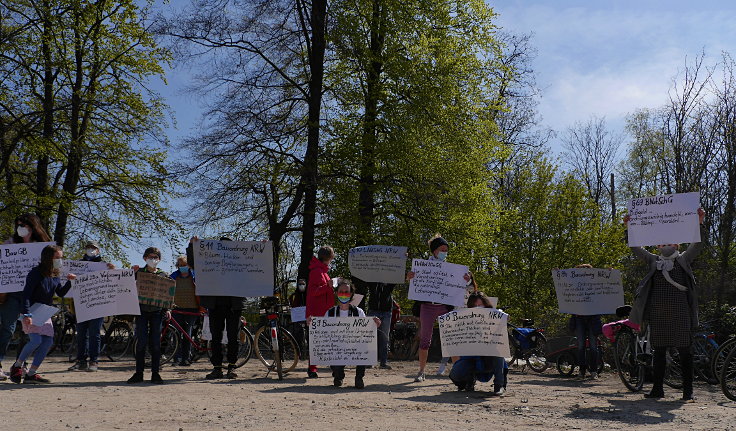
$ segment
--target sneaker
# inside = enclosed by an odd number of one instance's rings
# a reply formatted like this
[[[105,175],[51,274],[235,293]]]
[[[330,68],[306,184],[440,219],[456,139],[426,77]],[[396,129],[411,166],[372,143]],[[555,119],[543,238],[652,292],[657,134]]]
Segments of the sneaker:
[[[386,364],[382,364],[378,367],[381,369],[390,370],[393,368],[390,365]]]
[[[318,375],[316,371],[308,371],[308,378],[318,378]]]
[[[681,401],[685,402],[686,403],[694,403],[695,401],[695,397],[691,394],[683,394]]]
[[[10,379],[13,383],[20,384],[23,378],[23,369],[20,367],[16,367],[15,365],[11,367],[10,372]]]
[[[134,384],[143,382],[143,373],[137,372],[135,373],[134,373],[132,377],[127,380],[127,383],[130,384]]]
[[[188,366],[190,366],[192,364],[191,361],[185,360],[181,360],[178,364],[178,365],[183,367]]]
[[[475,390],[475,382],[468,382],[465,387],[465,390],[469,392],[474,392]]]
[[[441,362],[443,363],[440,363],[437,373],[438,376],[444,375],[444,373],[446,369],[447,363]]]
[[[343,381],[342,379],[334,378],[333,383],[334,386],[337,387],[341,387],[343,383]]]
[[[591,372],[590,377],[591,380],[597,380],[599,377],[597,373],[598,372]]]
[[[356,377],[355,380],[355,388],[358,389],[363,389],[365,386],[362,378],[358,377]]]
[[[68,368],[69,371],[83,371],[88,369],[88,365],[86,361],[76,361],[73,365]]]
[[[423,372],[419,372],[415,378],[414,377],[414,382],[423,382],[425,379],[425,375]]]
[[[236,369],[234,365],[229,365],[228,368],[225,378],[230,379],[236,379],[238,376],[234,369]]]
[[[32,373],[34,374],[27,374],[24,379],[23,382],[25,384],[51,383],[49,382],[51,381],[47,379],[42,377],[41,375],[37,373]]]
[[[213,371],[206,375],[205,378],[209,380],[220,379],[224,378],[223,372],[222,371],[222,367],[214,367]]]
[[[98,362],[90,362],[88,367],[87,370],[89,372],[94,372],[98,371]]]
[[[163,384],[164,382],[159,373],[152,373],[151,377],[150,382],[154,384]]]
[[[496,396],[500,397],[504,395],[506,390],[505,391],[505,387],[501,387],[494,392],[493,395]]]
[[[644,398],[651,399],[659,399],[664,398],[664,395],[663,390],[658,390],[652,389],[649,393],[644,395]]]
[[[4,381],[8,379],[9,375],[10,374],[6,373],[0,367],[0,381]]]

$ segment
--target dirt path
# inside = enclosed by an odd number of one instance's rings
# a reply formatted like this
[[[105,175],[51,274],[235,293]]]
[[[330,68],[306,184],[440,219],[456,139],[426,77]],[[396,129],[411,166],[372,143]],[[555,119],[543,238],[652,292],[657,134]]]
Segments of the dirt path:
[[[627,392],[615,374],[607,372],[597,381],[580,381],[561,377],[552,369],[541,375],[511,369],[506,397],[489,397],[490,384],[479,384],[475,393],[457,392],[448,377],[430,376],[422,383],[413,383],[411,379],[416,370],[417,362],[393,362],[394,370],[368,369],[365,390],[352,388],[354,370],[347,369],[346,387],[333,389],[328,371],[321,369],[320,378],[307,380],[303,367],[280,382],[273,375],[266,378],[264,368],[254,359],[240,370],[240,379],[233,381],[205,381],[208,365],[203,360],[188,368],[166,367],[161,374],[168,384],[155,386],[148,383],[132,386],[124,382],[132,373],[133,362],[102,362],[98,373],[65,371],[69,363],[50,357],[41,370],[53,383],[42,386],[18,385],[0,381],[0,399],[5,407],[0,423],[1,430],[48,429],[110,430],[115,429],[215,430],[230,429],[314,430],[324,431],[333,429],[382,430],[493,429],[494,424],[503,429],[684,429],[693,430],[736,429],[736,403],[728,401],[716,387],[697,384],[695,404],[683,404],[675,390],[666,390],[667,399],[658,401],[643,400],[642,395]],[[428,371],[436,371],[436,364],[429,364]]]

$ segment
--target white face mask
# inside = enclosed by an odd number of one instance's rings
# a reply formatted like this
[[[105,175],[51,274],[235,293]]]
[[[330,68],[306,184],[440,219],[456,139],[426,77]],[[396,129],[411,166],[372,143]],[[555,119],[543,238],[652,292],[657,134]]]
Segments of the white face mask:
[[[88,249],[86,249],[86,255],[91,258],[94,257],[96,257],[99,253],[98,249],[90,248]]]
[[[147,266],[153,269],[155,269],[160,261],[159,259],[146,259],[146,262]]]
[[[21,238],[25,238],[27,236],[31,233],[29,229],[26,227],[22,226],[18,226],[17,229],[17,233]]]
[[[60,259],[55,259],[57,258],[53,259],[53,268],[56,269],[61,269],[63,265],[63,260],[59,258]]]
[[[447,257],[448,253],[446,252],[438,252],[437,257],[440,261],[445,261]]]
[[[299,284],[298,286],[298,290],[301,292],[305,291],[306,287],[306,285],[304,284]]]

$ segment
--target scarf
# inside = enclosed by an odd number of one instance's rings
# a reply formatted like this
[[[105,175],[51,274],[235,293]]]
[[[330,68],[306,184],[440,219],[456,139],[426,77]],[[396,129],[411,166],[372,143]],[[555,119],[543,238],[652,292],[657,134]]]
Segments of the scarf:
[[[660,255],[656,263],[656,269],[662,272],[663,276],[669,283],[681,291],[686,291],[687,287],[680,284],[674,281],[671,277],[669,273],[673,268],[674,266],[675,259],[680,256],[680,252],[676,251],[669,256],[662,256]]]

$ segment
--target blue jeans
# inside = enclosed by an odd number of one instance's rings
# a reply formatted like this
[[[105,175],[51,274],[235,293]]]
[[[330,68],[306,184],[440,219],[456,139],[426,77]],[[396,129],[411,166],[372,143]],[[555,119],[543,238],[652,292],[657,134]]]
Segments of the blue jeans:
[[[474,383],[476,379],[482,382],[489,382],[493,377],[494,383],[494,391],[498,391],[502,387],[506,387],[505,375],[504,371],[505,365],[505,361],[503,357],[461,357],[458,361],[454,363],[450,373],[450,379],[459,387],[464,388],[467,384]],[[490,366],[490,369],[485,368]]]
[[[586,369],[591,372],[596,371],[597,367],[597,353],[598,355],[596,337],[592,325],[588,325],[585,320],[576,317],[575,329],[577,340],[577,363],[580,368],[580,373],[585,374]],[[586,338],[589,338],[590,348],[590,354],[589,361],[586,363]]]
[[[150,346],[151,358],[151,369],[154,374],[160,372],[161,348],[161,336],[163,315],[162,311],[155,311],[153,312],[143,312],[138,316],[136,316],[136,336],[137,340],[135,356],[136,360],[136,373],[143,373],[145,366],[145,354],[146,346]]]
[[[196,322],[200,315],[188,315],[172,313],[173,318],[190,337],[192,336],[193,329]],[[191,344],[185,337],[181,337],[180,343],[174,358],[174,362],[185,361],[189,361],[190,359]],[[198,309],[181,308],[176,310],[187,312],[197,313]]]
[[[9,293],[4,304],[0,305],[0,362],[3,360],[16,327],[18,317],[21,311],[21,296],[14,293]]]
[[[77,361],[86,361],[88,357],[90,362],[97,362],[100,350],[101,337],[100,333],[103,323],[103,318],[98,318],[76,324],[77,333]]]
[[[381,324],[378,330],[378,358],[381,365],[386,365],[390,339],[390,332],[392,312],[390,311],[385,311],[370,310],[368,315],[377,317],[381,320]]]
[[[18,358],[18,362],[22,363],[35,351],[34,357],[32,365],[38,368],[48,353],[53,343],[53,337],[33,333],[29,335],[30,341],[25,345]]]

